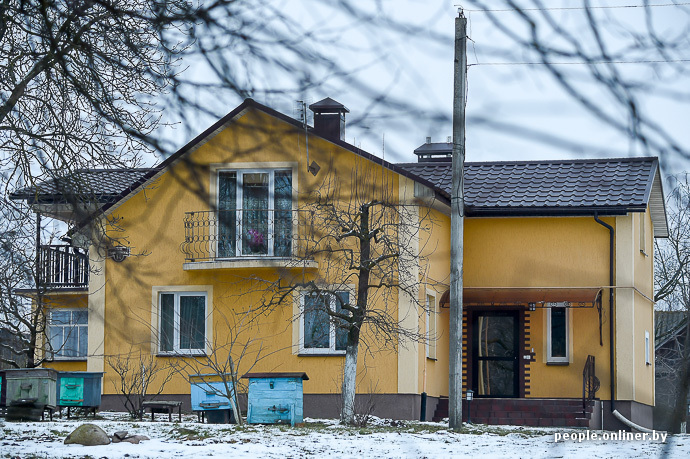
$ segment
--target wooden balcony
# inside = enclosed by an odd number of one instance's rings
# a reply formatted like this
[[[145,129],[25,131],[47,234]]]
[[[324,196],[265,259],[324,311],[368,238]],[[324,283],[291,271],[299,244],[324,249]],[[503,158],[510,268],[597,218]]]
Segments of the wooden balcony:
[[[79,248],[66,245],[42,245],[39,249],[39,270],[38,274],[39,288],[52,291],[59,290],[88,290],[89,274],[89,262],[88,253],[84,250]]]

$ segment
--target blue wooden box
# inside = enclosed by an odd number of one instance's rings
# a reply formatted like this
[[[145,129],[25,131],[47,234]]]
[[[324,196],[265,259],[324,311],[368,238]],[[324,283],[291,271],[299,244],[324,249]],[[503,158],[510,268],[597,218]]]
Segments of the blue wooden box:
[[[261,424],[288,423],[292,425],[303,422],[303,380],[309,379],[306,373],[294,372],[292,373],[247,373],[242,377],[249,380],[248,389],[248,399],[247,422],[251,424]]]
[[[228,391],[226,388],[226,384],[229,389],[229,393],[232,397],[231,375],[227,374],[222,375],[218,374],[198,374],[189,376],[191,387],[191,402],[193,411],[223,410],[227,410],[231,409],[230,401],[227,397]]]
[[[83,407],[96,408],[100,406],[101,402],[101,384],[103,372],[85,372],[75,371],[71,372],[59,371],[57,379],[57,405],[61,407]]]

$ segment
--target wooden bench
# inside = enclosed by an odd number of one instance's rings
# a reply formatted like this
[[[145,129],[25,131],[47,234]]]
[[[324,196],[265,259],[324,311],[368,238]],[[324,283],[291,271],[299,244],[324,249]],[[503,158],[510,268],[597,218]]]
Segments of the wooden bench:
[[[177,408],[179,422],[181,422],[181,411],[182,401],[143,401],[142,406],[144,412],[148,409],[150,410],[152,417],[152,421],[156,420],[155,419],[155,413],[167,413],[169,416],[169,422],[172,422],[172,415],[174,412],[175,408]]]

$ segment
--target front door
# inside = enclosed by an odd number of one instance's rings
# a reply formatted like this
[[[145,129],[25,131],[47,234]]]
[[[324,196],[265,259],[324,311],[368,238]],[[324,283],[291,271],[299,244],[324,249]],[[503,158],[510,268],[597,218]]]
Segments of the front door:
[[[472,387],[477,397],[519,397],[518,386],[519,377],[518,340],[519,336],[517,311],[477,311],[473,314],[472,353]]]

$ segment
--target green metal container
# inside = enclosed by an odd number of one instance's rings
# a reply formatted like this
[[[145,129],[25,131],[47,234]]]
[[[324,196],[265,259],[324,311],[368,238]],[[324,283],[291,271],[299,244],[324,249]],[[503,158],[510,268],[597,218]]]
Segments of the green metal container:
[[[14,401],[30,399],[35,399],[35,403],[55,408],[56,404],[56,391],[57,371],[45,368],[36,368],[32,369],[10,369],[6,370],[6,382],[7,386],[6,401],[7,407]]]

